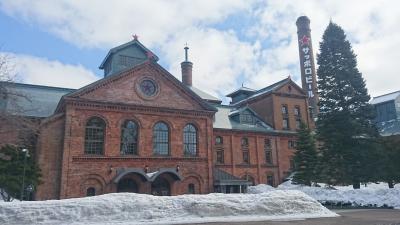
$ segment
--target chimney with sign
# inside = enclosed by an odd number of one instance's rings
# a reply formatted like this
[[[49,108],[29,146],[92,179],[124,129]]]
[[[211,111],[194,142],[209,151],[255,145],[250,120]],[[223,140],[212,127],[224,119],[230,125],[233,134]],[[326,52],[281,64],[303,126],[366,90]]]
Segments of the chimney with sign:
[[[311,39],[310,20],[307,16],[300,16],[296,22],[298,38],[299,53],[302,82],[302,86],[303,90],[307,93],[310,110],[311,117],[315,119],[318,113],[318,97],[317,88],[315,67],[314,58]]]

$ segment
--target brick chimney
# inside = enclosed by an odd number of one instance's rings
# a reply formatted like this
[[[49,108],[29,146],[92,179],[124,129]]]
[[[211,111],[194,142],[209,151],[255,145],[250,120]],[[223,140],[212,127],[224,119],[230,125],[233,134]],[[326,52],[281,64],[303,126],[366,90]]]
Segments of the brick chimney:
[[[307,93],[308,97],[308,101],[310,108],[310,112],[314,120],[317,116],[318,112],[318,99],[316,75],[315,67],[313,50],[312,45],[311,38],[310,19],[305,16],[300,16],[296,22],[298,38],[299,55],[300,59],[300,65],[302,81],[302,86],[303,90]]]
[[[185,61],[181,63],[182,79],[182,83],[188,86],[192,86],[192,71],[193,63],[189,61],[188,60],[188,50],[189,48],[187,46],[183,49],[185,49]]]

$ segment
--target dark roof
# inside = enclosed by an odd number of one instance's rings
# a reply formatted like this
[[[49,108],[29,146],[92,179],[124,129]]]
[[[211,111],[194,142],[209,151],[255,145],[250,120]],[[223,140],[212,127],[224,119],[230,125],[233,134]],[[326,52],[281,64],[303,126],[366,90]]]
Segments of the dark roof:
[[[47,117],[53,114],[56,107],[58,103],[62,96],[71,92],[75,90],[75,89],[38,85],[18,83],[1,82],[1,86],[7,89],[7,101],[5,105],[5,110],[10,113],[17,115],[27,116],[32,117]]]
[[[289,77],[275,83],[259,90],[254,92],[246,98],[237,102],[231,104],[233,105],[237,105],[244,102],[252,99],[261,95],[269,93],[279,89],[281,87],[286,84],[291,83],[299,90],[304,93],[303,89],[300,88],[296,83],[291,80],[290,75]]]
[[[136,45],[140,47],[144,52],[148,52],[152,53],[152,57],[153,56],[155,61],[158,61],[159,59],[156,55],[142,44],[136,39],[133,40],[119,46],[113,48],[109,50],[108,54],[106,56],[103,60],[100,66],[99,65],[99,69],[104,69],[104,65],[109,57],[114,53],[121,49],[125,48],[131,45]]]

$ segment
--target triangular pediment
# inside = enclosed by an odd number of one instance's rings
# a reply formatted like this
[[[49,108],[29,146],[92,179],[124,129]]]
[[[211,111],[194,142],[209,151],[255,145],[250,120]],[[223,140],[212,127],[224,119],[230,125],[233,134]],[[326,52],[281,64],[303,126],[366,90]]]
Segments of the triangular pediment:
[[[214,107],[211,106],[202,99],[154,61],[149,60],[143,63],[125,71],[109,76],[82,88],[64,97],[73,98],[86,99],[90,101],[104,102],[109,103],[139,105],[153,107],[188,110],[200,110],[215,111]]]
[[[302,89],[302,88],[297,85],[296,83],[289,79],[287,82],[283,83],[280,87],[275,90],[276,93],[288,94],[297,95],[305,95],[305,93]]]

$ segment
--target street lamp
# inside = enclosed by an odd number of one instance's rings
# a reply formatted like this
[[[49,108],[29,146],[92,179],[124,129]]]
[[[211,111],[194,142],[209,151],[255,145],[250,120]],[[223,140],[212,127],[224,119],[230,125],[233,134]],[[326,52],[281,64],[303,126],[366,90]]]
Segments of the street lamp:
[[[29,158],[29,153],[28,149],[22,149],[23,154],[24,152],[24,157],[23,174],[22,181],[21,194],[20,201],[23,201],[24,193],[25,180],[26,166],[26,161],[28,156]]]

